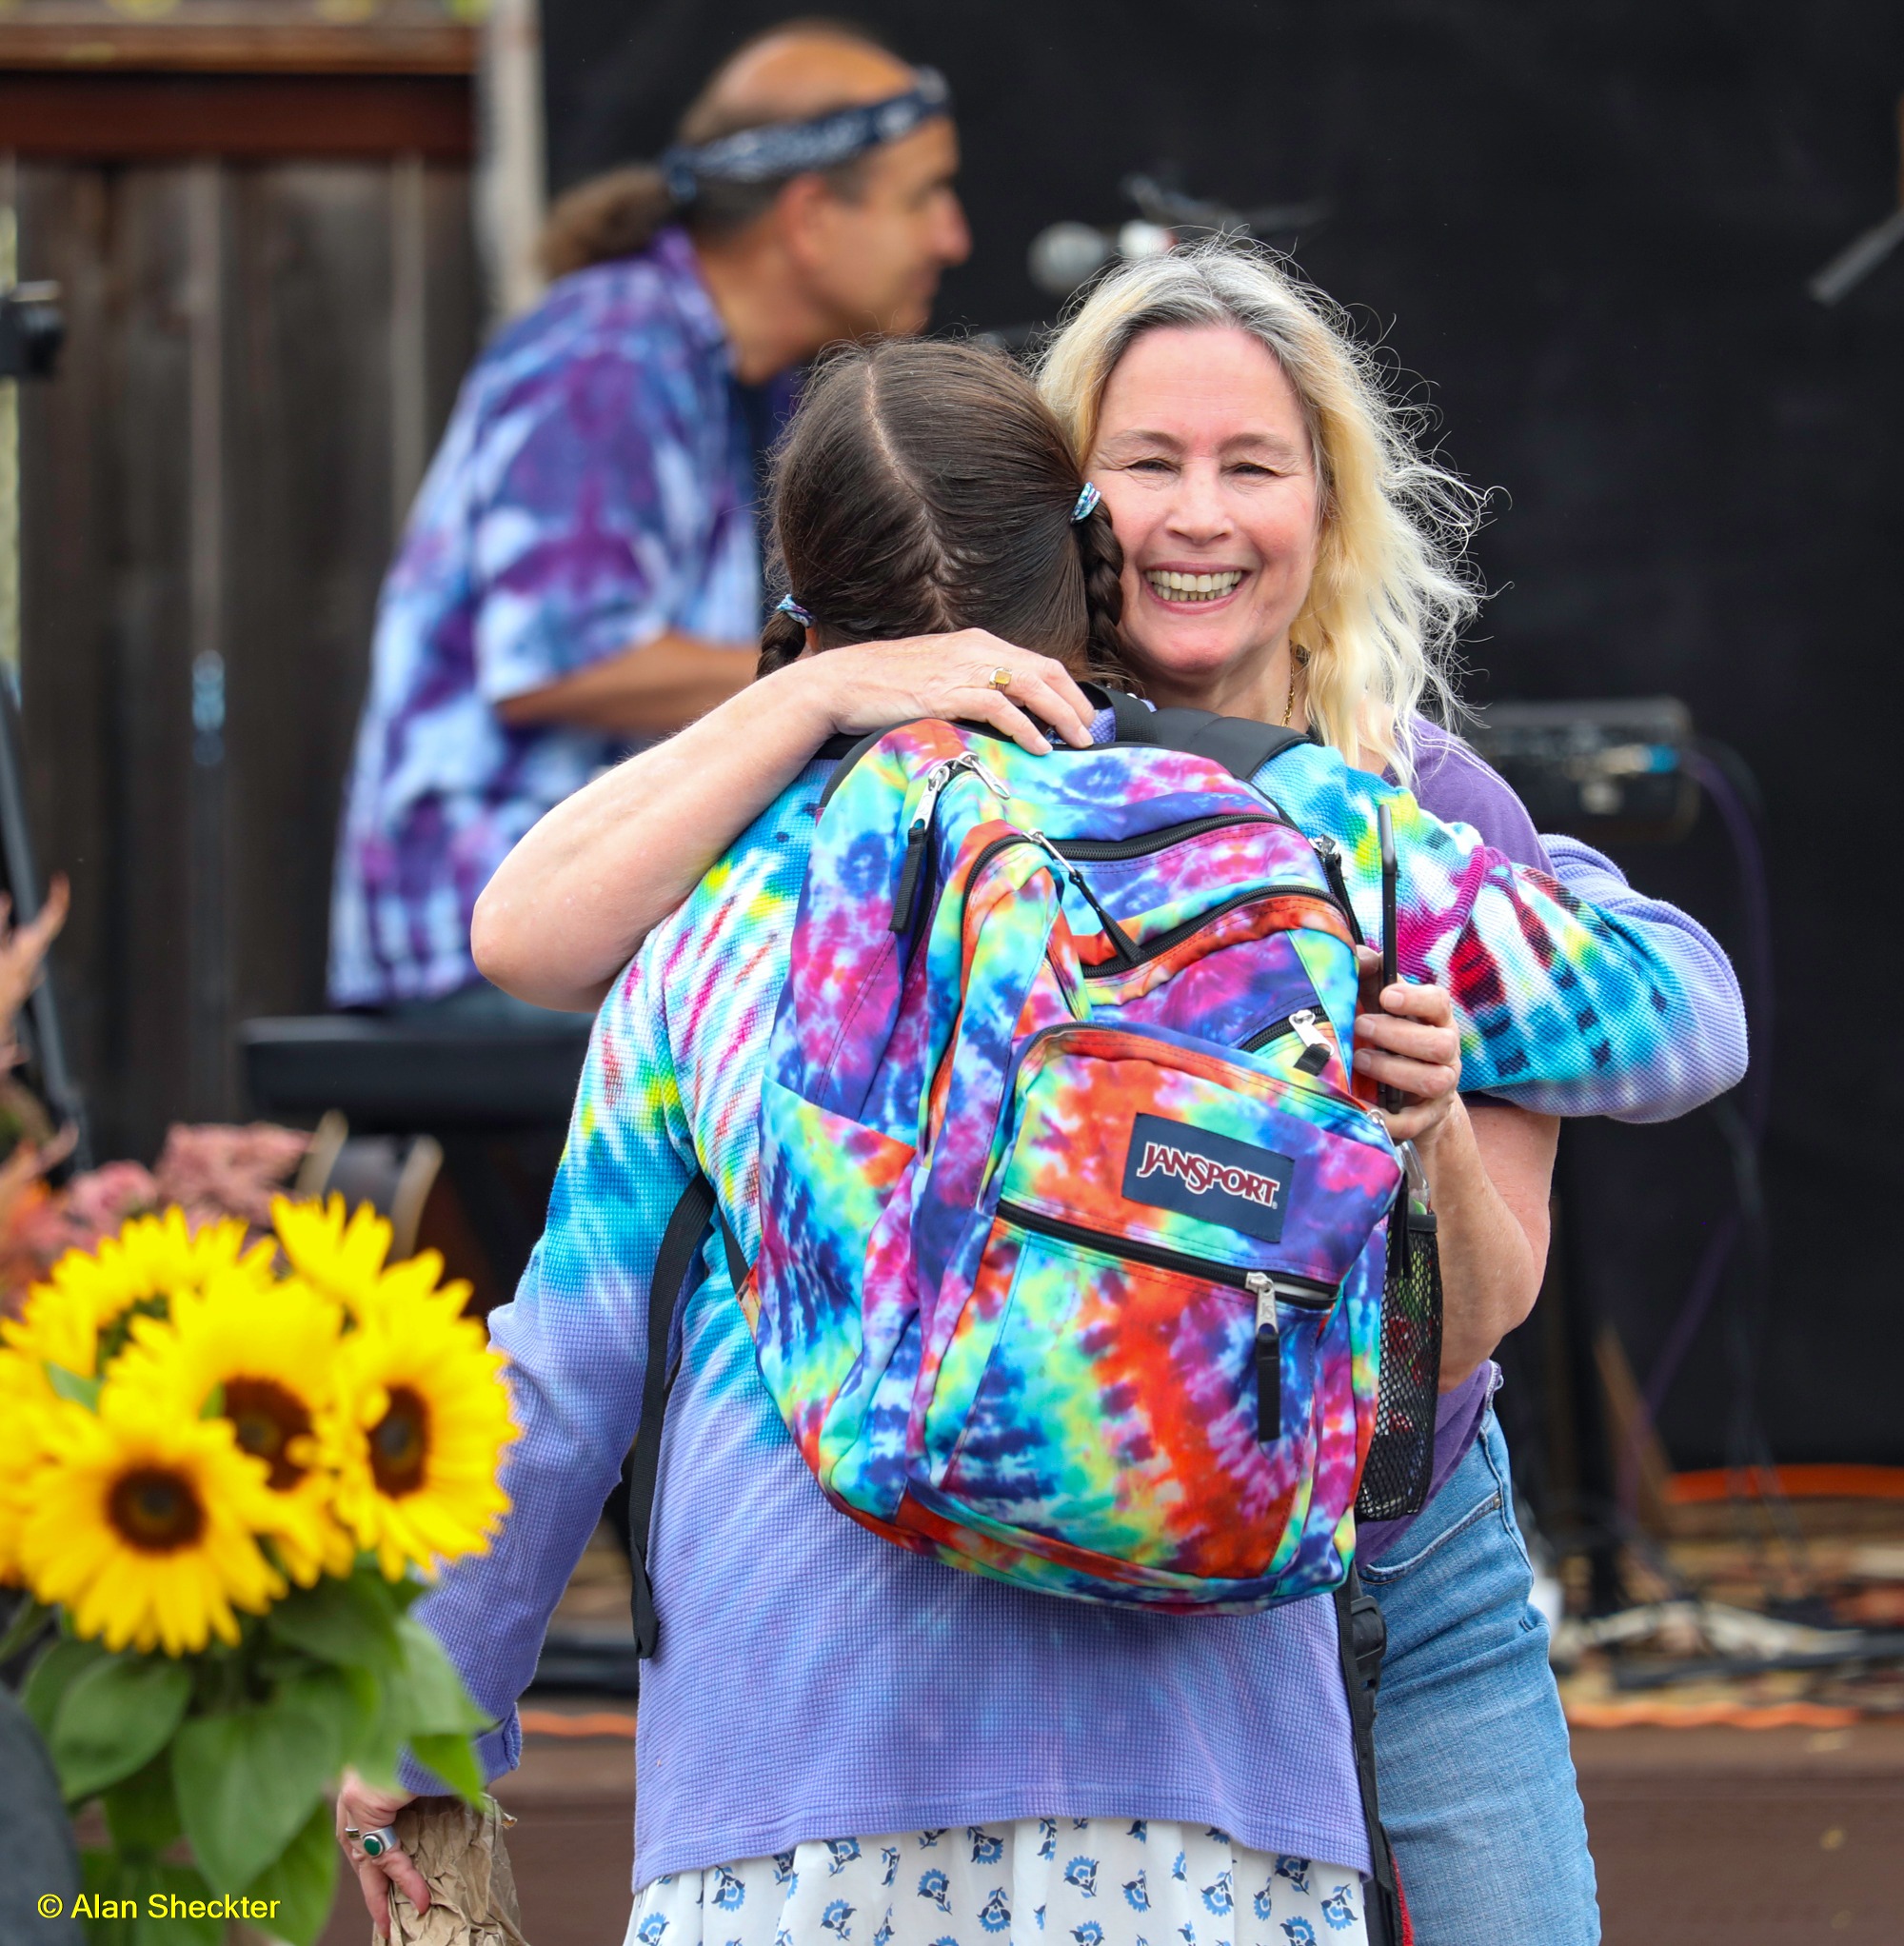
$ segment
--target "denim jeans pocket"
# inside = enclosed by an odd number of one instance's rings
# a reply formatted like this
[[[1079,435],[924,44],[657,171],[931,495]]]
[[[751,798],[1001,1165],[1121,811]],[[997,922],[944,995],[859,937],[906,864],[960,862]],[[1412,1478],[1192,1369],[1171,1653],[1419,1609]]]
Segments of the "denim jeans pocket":
[[[1419,1566],[1452,1540],[1491,1516],[1499,1519],[1531,1580],[1532,1569],[1513,1511],[1512,1487],[1505,1441],[1491,1408],[1483,1415],[1476,1440],[1440,1489],[1384,1558],[1360,1567],[1361,1580],[1373,1587],[1391,1582]]]
[[[1462,1479],[1469,1468],[1465,1461],[1401,1537],[1397,1548],[1379,1561],[1359,1565],[1360,1579],[1372,1588],[1390,1583],[1414,1570],[1476,1523],[1500,1511],[1502,1504],[1501,1491],[1490,1476],[1478,1483]],[[1478,1486],[1478,1499],[1467,1499]]]

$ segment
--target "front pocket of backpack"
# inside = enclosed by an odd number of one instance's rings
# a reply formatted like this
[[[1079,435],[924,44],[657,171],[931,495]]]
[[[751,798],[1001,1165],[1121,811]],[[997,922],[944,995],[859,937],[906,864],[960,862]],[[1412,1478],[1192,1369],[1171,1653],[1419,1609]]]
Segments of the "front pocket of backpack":
[[[1379,1122],[1345,1093],[1306,1076],[1293,1082],[1186,1036],[1082,1023],[1056,1027],[1032,1043],[1019,1068],[1007,1116],[995,1141],[991,1193],[1003,1203],[1140,1256],[1157,1248],[1242,1274],[1259,1272],[1334,1288],[1346,1276],[1393,1201],[1400,1168]]]
[[[1141,1568],[1210,1579],[1251,1579],[1275,1573],[1297,1548],[1314,1475],[1317,1345],[1334,1296],[1294,1290],[1274,1299],[1273,1389],[1280,1396],[1276,1438],[1261,1440],[1258,1394],[1259,1301],[1225,1264],[1145,1261],[1120,1249],[1119,1241],[1068,1234],[1031,1212],[1002,1204],[985,1255],[1014,1262],[1009,1298],[996,1320],[973,1320],[986,1338],[982,1376],[968,1397],[937,1399],[959,1435],[933,1483],[942,1499],[1028,1535]]]
[[[761,1372],[808,1463],[825,1481],[839,1459],[858,1441],[915,1312],[908,1248],[909,1190],[915,1153],[908,1144],[805,1101],[769,1077],[763,1089],[760,1205],[763,1236],[756,1281],[760,1301],[755,1342]],[[909,1400],[910,1380],[896,1376],[901,1395]]]

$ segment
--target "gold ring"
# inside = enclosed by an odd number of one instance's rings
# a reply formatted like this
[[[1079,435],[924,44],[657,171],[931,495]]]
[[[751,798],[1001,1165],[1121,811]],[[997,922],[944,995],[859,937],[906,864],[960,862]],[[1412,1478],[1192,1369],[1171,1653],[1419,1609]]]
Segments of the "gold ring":
[[[1013,672],[1008,666],[1001,665],[992,671],[987,680],[989,686],[1001,691],[1009,690],[1013,678]]]

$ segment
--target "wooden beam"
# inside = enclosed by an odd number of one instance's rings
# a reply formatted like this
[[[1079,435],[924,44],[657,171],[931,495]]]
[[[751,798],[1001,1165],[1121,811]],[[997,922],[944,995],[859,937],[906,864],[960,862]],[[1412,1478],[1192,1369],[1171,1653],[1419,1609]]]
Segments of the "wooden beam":
[[[0,15],[0,70],[468,75],[476,66],[476,33],[464,24],[424,9],[400,20],[338,24],[315,19],[261,18],[255,10],[228,9],[161,21],[129,21],[104,10],[29,8]]]
[[[445,74],[246,74],[21,73],[0,73],[0,145],[24,157],[100,161],[172,159],[215,155],[231,160],[413,155],[434,162],[467,160],[474,149],[472,92],[467,77]]]

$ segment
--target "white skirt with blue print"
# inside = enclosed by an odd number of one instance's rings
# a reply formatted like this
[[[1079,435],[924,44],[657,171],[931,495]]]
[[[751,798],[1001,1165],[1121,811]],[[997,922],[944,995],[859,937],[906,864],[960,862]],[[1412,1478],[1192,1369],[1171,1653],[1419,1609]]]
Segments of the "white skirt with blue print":
[[[637,1897],[625,1946],[1366,1946],[1361,1880],[1353,1869],[1248,1850],[1220,1831],[1166,1821],[1065,1818],[807,1842],[781,1855],[664,1876],[649,1883]]]

